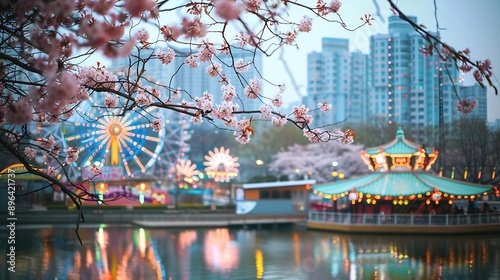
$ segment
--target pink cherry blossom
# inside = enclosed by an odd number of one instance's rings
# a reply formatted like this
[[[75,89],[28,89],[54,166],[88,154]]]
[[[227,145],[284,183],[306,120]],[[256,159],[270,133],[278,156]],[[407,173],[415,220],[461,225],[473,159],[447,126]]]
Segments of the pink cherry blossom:
[[[172,48],[168,48],[167,52],[162,51],[164,50],[158,49],[156,53],[156,54],[161,63],[166,65],[171,63],[175,57],[175,53]]]
[[[215,62],[213,62],[213,63],[208,66],[207,65],[206,72],[209,76],[214,77],[219,76],[222,71],[222,67],[219,63]]]
[[[145,106],[149,105],[154,102],[152,98],[151,95],[150,95],[143,91],[141,91],[136,95],[135,100],[135,101],[138,105]]]
[[[114,108],[118,105],[118,101],[119,101],[117,96],[107,93],[105,95],[105,107],[108,108]]]
[[[193,55],[188,56],[188,58],[186,58],[185,63],[189,65],[192,68],[197,68],[199,64],[198,65],[197,56],[196,54],[191,54]]]
[[[243,1],[246,6],[246,9],[251,12],[255,12],[259,10],[260,7],[264,1],[265,0],[245,0]]]
[[[140,42],[144,45],[148,45],[149,44],[148,42],[150,35],[148,31],[144,28],[142,28],[138,30],[135,35],[137,39]]]
[[[66,153],[66,162],[68,163],[72,163],[78,160],[79,154],[79,152],[77,148],[75,147],[70,147],[65,151]]]
[[[223,19],[228,21],[233,20],[238,18],[242,11],[243,11],[244,7],[240,2],[237,2],[233,0],[215,0],[213,2],[215,9],[216,14],[222,18]]]
[[[150,0],[125,0],[124,7],[130,14],[130,15],[134,17],[138,17],[142,14],[147,11],[152,10],[155,8],[156,1]]]
[[[233,99],[236,95],[236,91],[234,86],[230,84],[226,84],[228,85],[222,85],[221,88],[223,94],[223,98],[225,101],[229,101],[233,100]]]
[[[29,103],[27,97],[21,97],[16,101],[12,101],[8,106],[4,112],[5,122],[12,124],[23,124],[31,122],[33,117],[32,108]]]
[[[53,136],[54,135],[49,135],[49,138],[45,138],[39,139],[37,140],[44,149],[48,150],[52,149],[53,145],[55,144],[55,140]]]
[[[235,71],[239,73],[243,73],[247,71],[249,68],[251,64],[249,63],[245,63],[244,64],[243,59],[240,59],[235,62],[234,67]]]
[[[36,150],[29,147],[25,147],[24,153],[29,160],[31,160],[36,157],[37,152]]]
[[[317,143],[322,142],[322,134],[320,130],[319,129],[307,130],[309,129],[304,129],[303,132],[304,136],[311,142],[313,143]]]
[[[244,92],[246,97],[250,99],[256,99],[262,90],[262,82],[259,78],[255,77],[256,78],[251,79],[248,86],[246,87],[245,88]]]
[[[282,97],[280,93],[276,93],[276,94],[272,101],[272,104],[277,107],[281,107],[283,103],[282,101]]]
[[[262,104],[259,109],[260,113],[260,117],[264,119],[268,119],[272,117],[271,116],[272,110],[270,106],[266,104]]]
[[[198,59],[203,62],[206,62],[211,60],[216,51],[214,44],[207,39],[204,39],[202,42],[201,46],[200,44],[200,50],[198,54]]]
[[[318,108],[322,111],[326,113],[327,113],[332,109],[332,105],[325,102],[321,103],[318,103]]]
[[[162,118],[157,118],[159,119],[154,119],[151,123],[151,127],[154,129],[152,130],[156,132],[161,130],[163,126]]]
[[[90,173],[96,176],[102,174],[102,172],[100,168],[93,164],[89,167],[89,171],[92,172]]]
[[[207,34],[207,30],[206,28],[200,20],[199,18],[195,18],[194,20],[190,20],[186,18],[182,18],[182,32],[186,37],[191,38],[195,37],[196,38],[200,38],[206,35]]]
[[[277,116],[273,116],[271,121],[274,126],[279,127],[283,126],[287,121],[286,117],[282,116],[278,117]]]
[[[304,16],[300,23],[298,27],[298,31],[300,32],[304,32],[306,33],[311,31],[312,29],[312,19],[306,16]]]
[[[181,92],[180,88],[178,88],[176,89],[171,91],[171,95],[170,98],[176,100],[181,98]]]
[[[164,25],[160,28],[160,32],[165,40],[168,41],[176,41],[182,33],[182,31],[181,29],[176,27],[172,27]]]
[[[243,145],[249,143],[251,139],[250,140],[250,135],[235,131],[234,133],[235,139],[237,142]]]
[[[468,114],[472,113],[475,109],[477,105],[477,100],[460,100],[457,106],[457,110],[463,114]]]
[[[195,97],[194,99],[197,104],[197,106],[201,108],[205,111],[212,111],[213,107],[213,95],[205,91],[202,96],[203,97]]]
[[[48,176],[52,177],[55,177],[59,172],[55,167],[50,166],[43,170],[44,174],[45,172]]]
[[[202,119],[201,115],[199,116],[195,116],[191,117],[191,122],[194,124],[201,124],[203,121],[203,117]]]
[[[296,36],[298,31],[292,30],[284,34],[284,40],[285,44],[287,44],[291,45],[295,43]]]
[[[338,13],[338,11],[339,11],[342,4],[340,1],[336,0],[330,3],[330,8],[331,8],[333,13]]]

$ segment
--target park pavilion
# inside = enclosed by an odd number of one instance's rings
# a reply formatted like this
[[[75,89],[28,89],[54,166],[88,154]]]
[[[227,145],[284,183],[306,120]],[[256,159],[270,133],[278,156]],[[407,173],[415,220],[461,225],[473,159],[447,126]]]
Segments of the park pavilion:
[[[330,218],[323,216],[319,218],[317,211],[311,211],[308,226],[315,228],[324,228],[323,226],[315,227],[315,222],[325,222],[329,219],[334,223],[334,215],[349,215],[349,225],[353,224],[362,225],[373,224],[377,225],[389,223],[395,225],[409,223],[413,226],[416,222],[415,217],[427,225],[434,224],[431,215],[443,216],[439,222],[446,225],[450,222],[448,215],[454,215],[467,214],[461,210],[461,206],[469,208],[469,214],[479,212],[479,207],[490,207],[485,201],[488,195],[493,193],[498,196],[498,188],[446,178],[428,173],[438,156],[438,151],[424,146],[420,146],[405,138],[403,129],[398,128],[395,139],[383,145],[363,150],[361,155],[368,168],[374,172],[365,176],[314,186],[313,193],[333,202],[333,211],[324,211]],[[477,214],[493,212],[486,209]],[[346,224],[345,218],[340,223]],[[340,229],[334,225],[333,228]]]

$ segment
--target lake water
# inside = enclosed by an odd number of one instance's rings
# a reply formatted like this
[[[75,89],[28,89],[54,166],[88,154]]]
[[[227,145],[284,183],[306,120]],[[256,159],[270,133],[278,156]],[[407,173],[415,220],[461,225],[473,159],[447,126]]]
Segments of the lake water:
[[[74,225],[64,227],[36,227],[16,229],[16,273],[7,272],[5,247],[8,234],[3,229],[0,233],[2,249],[0,257],[1,266],[0,279],[80,279],[84,280],[115,279],[121,280],[158,279],[186,280],[253,279],[316,279],[320,280],[337,279],[397,279],[455,279],[459,280],[476,279],[500,279],[500,235],[474,235],[441,237],[433,236],[365,235],[351,235],[295,228],[263,229],[152,229],[129,227],[101,226],[81,228],[79,232],[83,241],[83,247],[79,244],[74,232]]]

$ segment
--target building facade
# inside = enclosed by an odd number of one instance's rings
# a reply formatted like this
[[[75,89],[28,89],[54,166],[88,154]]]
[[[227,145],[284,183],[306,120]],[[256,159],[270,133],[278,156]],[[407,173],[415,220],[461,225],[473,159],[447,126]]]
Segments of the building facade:
[[[397,124],[410,128],[409,132],[415,135],[425,127],[439,125],[441,120],[446,124],[461,117],[456,108],[458,101],[457,93],[461,98],[478,100],[478,106],[473,115],[486,120],[486,93],[478,86],[467,87],[460,84],[458,69],[450,62],[442,61],[437,54],[424,55],[422,51],[428,44],[422,36],[409,24],[395,15],[388,18],[388,34],[377,34],[370,37],[370,53],[353,52],[349,54],[349,43],[348,39],[322,38],[322,52],[313,52],[308,55],[308,95],[303,98],[305,104],[312,108],[317,108],[317,103],[324,102],[332,103],[333,113],[326,116],[320,111],[314,112],[315,126],[322,126],[345,120],[349,123],[384,122],[388,124]],[[417,17],[409,17],[412,21],[417,22]],[[434,36],[439,37],[439,33],[433,33]]]

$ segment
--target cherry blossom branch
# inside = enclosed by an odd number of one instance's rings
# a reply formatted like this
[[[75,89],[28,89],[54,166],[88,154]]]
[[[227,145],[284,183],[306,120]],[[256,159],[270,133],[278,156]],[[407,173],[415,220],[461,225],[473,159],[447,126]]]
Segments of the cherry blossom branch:
[[[470,71],[475,67],[474,76],[475,80],[484,88],[483,78],[487,80],[488,84],[494,91],[497,96],[498,92],[497,86],[493,83],[492,78],[494,78],[491,68],[490,60],[488,58],[484,61],[474,61],[469,57],[470,52],[469,49],[462,51],[458,51],[446,44],[439,38],[426,30],[425,26],[417,24],[410,19],[394,4],[393,0],[388,0],[391,7],[400,18],[410,24],[429,44],[429,46],[422,50],[424,54],[430,55],[434,52],[437,52],[442,60],[445,60],[449,58],[453,60],[457,68],[465,73]],[[461,62],[461,66],[457,64]]]

